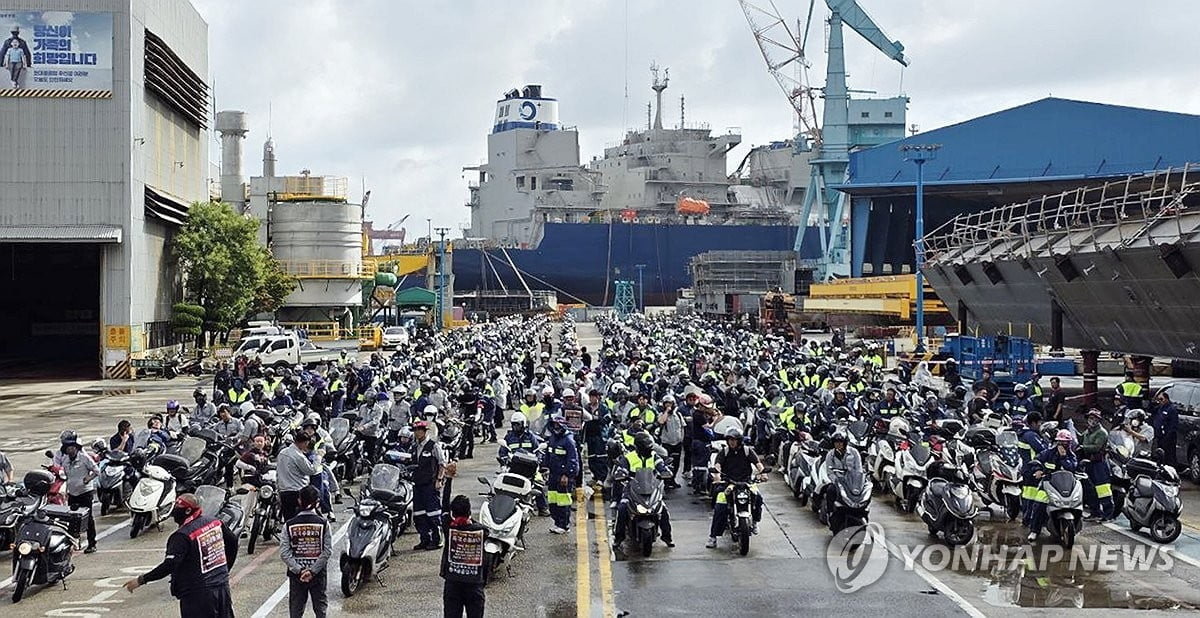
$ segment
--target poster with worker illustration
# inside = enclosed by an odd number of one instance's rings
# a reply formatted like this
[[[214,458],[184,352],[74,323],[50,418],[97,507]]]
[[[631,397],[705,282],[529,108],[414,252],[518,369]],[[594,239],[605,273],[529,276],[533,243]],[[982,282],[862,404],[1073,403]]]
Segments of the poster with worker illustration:
[[[6,38],[0,51],[3,70],[0,74],[0,97],[35,97],[108,98],[112,96],[113,72],[113,14],[105,12],[27,11],[0,9],[0,26],[5,28]]]

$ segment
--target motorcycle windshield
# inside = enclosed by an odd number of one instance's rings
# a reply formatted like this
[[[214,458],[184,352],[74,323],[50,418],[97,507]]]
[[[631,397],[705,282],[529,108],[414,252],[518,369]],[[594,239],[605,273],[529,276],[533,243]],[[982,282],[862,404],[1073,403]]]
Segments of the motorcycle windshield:
[[[1049,483],[1056,491],[1063,495],[1069,495],[1073,492],[1075,484],[1077,481],[1074,473],[1064,470],[1060,470],[1055,472],[1050,476]]]
[[[910,453],[914,460],[919,465],[925,465],[928,461],[930,457],[930,449],[925,443],[915,443],[910,446]]]
[[[224,490],[218,487],[209,485],[203,485],[196,488],[193,492],[201,506],[202,512],[205,516],[216,517],[224,503],[226,494]]]
[[[998,432],[996,436],[996,444],[998,448],[1012,447],[1016,447],[1018,443],[1018,438],[1015,432],[1009,431]]]
[[[1127,459],[1133,454],[1135,445],[1132,437],[1124,431],[1114,431],[1109,433],[1108,442],[1111,450],[1122,458]]]
[[[662,482],[657,476],[655,470],[648,468],[643,468],[634,473],[629,482],[629,491],[638,499],[641,504],[648,505],[655,501],[655,497],[661,489]]]
[[[350,424],[348,419],[339,417],[329,420],[329,431],[331,439],[334,445],[340,445],[350,433]]]
[[[381,463],[372,467],[368,481],[368,489],[371,491],[381,490],[386,491],[395,491],[395,488],[399,486],[401,474],[400,469],[395,465]]]
[[[179,455],[191,465],[199,461],[206,449],[207,444],[203,439],[196,437],[187,437],[182,443],[180,448]]]
[[[849,425],[848,430],[851,435],[860,440],[865,437],[868,431],[868,426],[866,422],[861,420],[853,422]]]
[[[517,511],[517,503],[515,498],[503,493],[497,493],[490,498],[487,504],[487,509],[492,521],[498,524],[506,521]]]

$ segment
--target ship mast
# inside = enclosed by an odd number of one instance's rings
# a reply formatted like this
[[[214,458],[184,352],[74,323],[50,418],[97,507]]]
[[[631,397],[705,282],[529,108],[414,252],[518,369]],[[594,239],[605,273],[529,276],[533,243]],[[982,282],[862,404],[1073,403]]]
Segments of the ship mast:
[[[650,67],[652,75],[652,88],[656,95],[656,108],[653,129],[660,130],[663,128],[662,123],[662,93],[667,88],[669,79],[669,68],[664,69],[662,81],[659,80],[659,67],[653,62]]]

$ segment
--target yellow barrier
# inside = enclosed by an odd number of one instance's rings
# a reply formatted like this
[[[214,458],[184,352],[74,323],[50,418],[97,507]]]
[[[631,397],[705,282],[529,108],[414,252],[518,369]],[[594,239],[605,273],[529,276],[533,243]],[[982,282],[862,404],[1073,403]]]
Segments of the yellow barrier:
[[[310,260],[308,261],[279,261],[280,269],[294,277],[301,279],[309,279],[313,278],[328,279],[332,278],[369,279],[374,278],[374,272],[373,265],[361,262],[326,260]]]
[[[289,329],[306,332],[309,340],[316,341],[335,341],[344,338],[340,325],[336,322],[281,322],[280,326]]]

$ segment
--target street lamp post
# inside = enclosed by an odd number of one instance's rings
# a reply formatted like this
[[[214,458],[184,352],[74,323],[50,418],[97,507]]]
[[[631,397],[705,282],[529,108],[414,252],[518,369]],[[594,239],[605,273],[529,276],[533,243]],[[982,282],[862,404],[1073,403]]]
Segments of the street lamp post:
[[[915,255],[916,297],[916,333],[915,352],[920,353],[925,353],[924,336],[924,298],[923,281],[924,249],[921,239],[924,235],[924,194],[923,167],[925,162],[935,159],[937,150],[941,147],[940,144],[910,144],[899,147],[905,159],[913,162],[917,165],[916,178],[916,202],[914,243]]]
[[[634,266],[638,273],[639,303],[639,310],[645,313],[644,296],[644,271],[647,265],[643,264],[638,264]]]
[[[446,301],[445,296],[446,280],[445,265],[446,253],[445,236],[451,229],[444,227],[440,227],[435,230],[439,235],[438,287],[436,324],[439,331],[445,328],[444,318]]]

